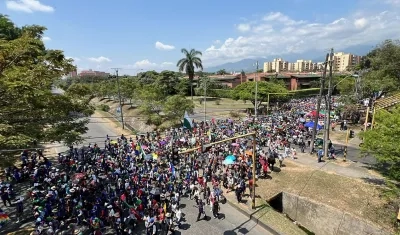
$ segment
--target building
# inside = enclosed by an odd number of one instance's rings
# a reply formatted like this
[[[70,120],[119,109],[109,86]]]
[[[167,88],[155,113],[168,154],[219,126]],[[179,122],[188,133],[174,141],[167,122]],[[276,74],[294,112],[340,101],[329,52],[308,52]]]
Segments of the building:
[[[264,73],[273,72],[285,72],[289,71],[289,64],[291,64],[287,61],[285,61],[281,58],[277,58],[270,62],[265,62],[264,65]]]
[[[79,75],[80,77],[85,76],[99,76],[106,77],[110,75],[110,73],[108,73],[100,71],[94,71],[91,69],[87,70],[84,70],[79,73]]]
[[[297,60],[294,64],[294,71],[297,72],[312,72],[314,68],[314,63],[310,60]]]
[[[334,62],[333,67],[334,71],[339,72],[344,72],[348,70],[349,68],[358,64],[361,62],[362,56],[359,56],[348,53],[340,52],[336,53],[334,53]]]
[[[268,73],[272,71],[272,62],[264,62],[263,72],[266,73]]]
[[[69,73],[68,76],[69,77],[77,77],[78,75],[77,71],[73,71]]]

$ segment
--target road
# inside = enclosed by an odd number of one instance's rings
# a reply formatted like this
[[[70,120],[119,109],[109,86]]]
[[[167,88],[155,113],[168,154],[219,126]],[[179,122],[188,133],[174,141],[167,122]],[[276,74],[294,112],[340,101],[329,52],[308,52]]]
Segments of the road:
[[[234,208],[228,204],[221,205],[221,216],[217,219],[212,218],[208,221],[202,220],[196,223],[197,214],[198,210],[195,206],[194,201],[183,198],[182,201],[183,207],[182,211],[185,215],[186,220],[183,224],[184,230],[180,230],[179,232],[184,235],[199,234],[222,234],[226,235],[243,234],[253,235],[260,234],[266,235],[270,233],[259,226],[253,221],[249,219]],[[97,143],[100,147],[104,146],[104,141],[107,134],[114,137],[113,139],[120,135],[107,125],[103,123],[99,123],[98,119],[93,119],[93,117],[88,125],[89,131],[83,136],[87,138],[83,144],[87,146],[90,143]],[[58,147],[58,152],[67,150],[67,147]],[[211,214],[208,207],[206,213],[209,217]]]

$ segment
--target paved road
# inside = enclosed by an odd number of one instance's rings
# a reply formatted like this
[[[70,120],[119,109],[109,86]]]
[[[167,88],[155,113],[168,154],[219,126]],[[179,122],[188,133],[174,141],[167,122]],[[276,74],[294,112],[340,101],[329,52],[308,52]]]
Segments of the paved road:
[[[195,203],[191,200],[183,198],[182,203],[185,207],[181,210],[185,215],[184,230],[180,230],[179,233],[188,235],[195,234],[222,234],[226,235],[245,234],[251,235],[262,234],[264,235],[271,234],[265,230],[247,217],[228,204],[221,205],[221,216],[217,219],[212,218],[208,221],[202,220],[196,223],[198,209],[195,207]],[[115,136],[113,139],[120,135],[107,126],[101,123],[96,123],[97,119],[91,119],[88,128],[89,128],[88,133],[84,135],[87,138],[83,144],[87,146],[90,143],[96,143],[101,146],[104,146],[104,141],[107,134],[110,136]],[[56,151],[61,152],[67,150],[67,147],[58,147]],[[207,215],[210,216],[211,214],[208,207]]]

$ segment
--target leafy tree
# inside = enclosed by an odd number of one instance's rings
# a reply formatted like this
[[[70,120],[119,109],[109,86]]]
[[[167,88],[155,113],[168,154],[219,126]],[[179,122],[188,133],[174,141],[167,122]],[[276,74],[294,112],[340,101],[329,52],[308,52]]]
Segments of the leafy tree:
[[[139,87],[139,83],[138,79],[134,78],[124,78],[120,80],[120,86],[121,96],[125,99],[129,99],[131,106],[133,105],[132,100],[136,98],[137,98],[138,94]]]
[[[181,59],[177,62],[177,66],[179,70],[179,72],[183,72],[183,71],[188,75],[190,84],[190,90],[192,101],[193,99],[193,83],[195,72],[195,68],[203,70],[203,67],[202,62],[199,56],[203,56],[201,52],[194,49],[192,49],[189,51],[186,49],[182,49],[181,51],[184,55],[185,57]]]
[[[186,110],[189,113],[193,113],[194,105],[193,101],[189,100],[188,100],[183,96],[179,95],[175,95],[167,98],[166,102],[164,104],[164,108],[163,110],[166,118],[174,123],[176,123],[183,119],[183,117]]]
[[[382,91],[381,96],[391,92],[397,91],[400,84],[400,41],[386,40],[369,53],[361,66],[368,71],[362,75],[362,82],[363,96],[369,98],[373,97],[374,93]]]
[[[156,81],[157,84],[163,88],[164,92],[168,95],[174,95],[178,93],[178,92],[176,89],[176,87],[179,82],[179,78],[175,72],[165,70],[160,73]]]
[[[177,94],[184,96],[186,96],[190,95],[190,87],[189,80],[187,79],[181,78],[177,84],[175,88],[176,88]]]
[[[258,83],[257,100],[258,102],[257,107],[259,107],[262,102],[266,102],[269,93],[288,93],[288,91],[285,87],[280,84],[273,83],[269,82],[262,81]],[[256,82],[246,82],[239,85],[232,90],[234,90],[233,94],[233,99],[238,100],[250,101],[255,106],[255,96]],[[270,100],[272,103],[273,99],[283,98],[287,96],[284,94],[279,94],[275,95],[271,95]]]
[[[155,71],[145,71],[147,72],[138,73],[137,77],[142,85],[145,85],[153,83],[158,79],[159,75],[160,74]]]
[[[16,26],[7,16],[0,14],[0,39],[3,40],[12,40],[16,39],[21,36],[22,31],[21,28],[16,27]]]
[[[79,119],[83,116],[89,116],[94,112],[87,99],[82,99],[68,95],[56,95],[51,92],[54,82],[64,75],[75,69],[71,60],[65,58],[62,51],[46,49],[42,39],[45,27],[35,25],[19,28],[14,25],[4,16],[0,16],[0,29],[2,40],[0,40],[0,149],[31,147],[34,142],[47,141],[62,141],[67,144],[78,142],[82,140],[81,135],[87,131],[88,119]],[[80,116],[72,115],[79,112]]]
[[[225,69],[220,69],[222,70],[219,70],[215,73],[218,75],[223,75],[228,74]]]
[[[372,130],[370,129],[365,132],[360,134],[364,143],[362,146],[362,150],[363,152],[371,154],[376,157],[378,164],[386,168],[385,169],[384,173],[391,178],[395,180],[400,180],[400,147],[397,143],[400,136],[400,107],[397,107],[391,111],[381,110],[376,112],[374,128]]]
[[[66,91],[66,95],[70,95],[69,96],[78,98],[83,99],[87,98],[90,100],[92,96],[92,91],[89,86],[90,85],[85,84],[73,83]]]
[[[166,98],[165,92],[164,92],[162,87],[161,87],[156,84],[148,84],[150,85],[146,85],[141,89],[140,90],[138,98],[141,100],[140,110],[142,114],[150,116],[155,113],[159,115],[162,110],[163,104]]]

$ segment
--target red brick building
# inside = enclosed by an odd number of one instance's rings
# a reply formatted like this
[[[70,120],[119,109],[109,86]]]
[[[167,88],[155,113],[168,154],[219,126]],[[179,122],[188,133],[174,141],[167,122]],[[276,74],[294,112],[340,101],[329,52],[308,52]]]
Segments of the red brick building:
[[[110,75],[110,73],[108,73],[100,71],[94,71],[91,69],[87,70],[84,70],[79,73],[79,75],[80,77],[85,76],[103,76],[105,77]]]

